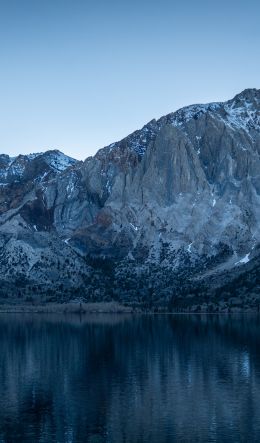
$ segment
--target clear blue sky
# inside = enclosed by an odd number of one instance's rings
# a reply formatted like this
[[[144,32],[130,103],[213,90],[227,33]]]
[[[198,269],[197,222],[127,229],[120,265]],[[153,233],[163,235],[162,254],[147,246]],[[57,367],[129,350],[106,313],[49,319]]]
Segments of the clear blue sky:
[[[81,160],[93,154],[100,148],[124,137],[150,120],[192,103],[225,100],[248,87],[260,88],[260,0],[161,0],[156,1],[150,0],[0,0],[0,152],[12,155],[56,148]]]

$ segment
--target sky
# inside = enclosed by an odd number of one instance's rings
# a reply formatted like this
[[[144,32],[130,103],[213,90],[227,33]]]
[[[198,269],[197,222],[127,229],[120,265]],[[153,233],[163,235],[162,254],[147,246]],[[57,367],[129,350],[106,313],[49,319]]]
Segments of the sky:
[[[248,87],[260,88],[260,0],[149,0],[0,0],[0,152],[11,156],[54,149],[58,149],[75,158],[84,159],[104,146],[121,139],[151,120],[190,104],[227,100]]]

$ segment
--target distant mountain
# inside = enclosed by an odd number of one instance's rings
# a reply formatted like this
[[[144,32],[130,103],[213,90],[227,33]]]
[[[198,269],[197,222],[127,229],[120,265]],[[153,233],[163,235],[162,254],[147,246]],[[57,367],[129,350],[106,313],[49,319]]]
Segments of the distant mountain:
[[[58,151],[52,151],[13,158],[0,154],[0,261],[1,297],[13,302],[20,300],[64,300],[77,297],[87,300],[116,300],[143,306],[164,307],[171,310],[211,310],[258,309],[260,302],[260,281],[258,269],[260,260],[260,90],[247,89],[227,102],[190,106],[151,122],[129,136],[98,151],[96,155],[80,162],[70,158]]]

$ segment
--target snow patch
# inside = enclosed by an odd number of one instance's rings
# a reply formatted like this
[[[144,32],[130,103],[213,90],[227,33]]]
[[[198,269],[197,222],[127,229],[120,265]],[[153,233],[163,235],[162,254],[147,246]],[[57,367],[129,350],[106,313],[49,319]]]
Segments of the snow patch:
[[[130,222],[130,226],[136,231],[138,231],[139,228],[135,226],[131,223]]]
[[[73,192],[75,188],[75,187],[74,183],[72,179],[70,179],[68,184],[66,188],[66,191],[69,198]]]
[[[189,244],[187,250],[190,254],[191,253],[191,249],[193,242]]]
[[[54,169],[59,172],[63,171],[77,162],[76,160],[66,155],[59,151],[50,151],[46,153],[46,161],[52,169]]]
[[[224,104],[224,108],[226,112],[226,116],[225,119],[229,125],[234,128],[242,128],[248,133],[250,129],[253,129],[259,131],[260,125],[260,116],[258,111],[254,107],[253,103],[247,102],[244,98],[236,107],[234,102],[231,104],[228,102]],[[243,146],[242,147],[243,150],[247,150]]]
[[[249,258],[250,252],[247,254],[246,255],[246,256],[242,258],[242,259],[235,263],[235,265],[244,264],[248,263],[250,260]]]

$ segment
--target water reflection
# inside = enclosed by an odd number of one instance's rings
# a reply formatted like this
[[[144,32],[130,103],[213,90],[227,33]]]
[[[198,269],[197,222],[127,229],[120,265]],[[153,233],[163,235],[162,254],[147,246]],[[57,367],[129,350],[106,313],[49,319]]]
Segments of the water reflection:
[[[203,442],[260,441],[260,321],[258,315],[246,316],[198,316],[171,315],[153,316],[96,315],[87,316],[21,315],[7,314],[0,316],[0,442],[114,442],[146,442],[153,443],[199,441]]]

